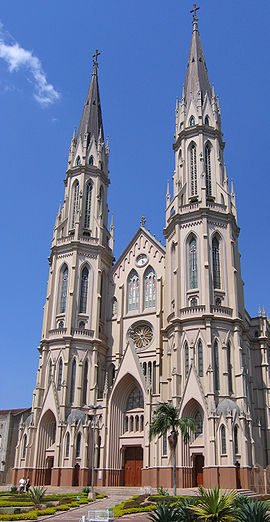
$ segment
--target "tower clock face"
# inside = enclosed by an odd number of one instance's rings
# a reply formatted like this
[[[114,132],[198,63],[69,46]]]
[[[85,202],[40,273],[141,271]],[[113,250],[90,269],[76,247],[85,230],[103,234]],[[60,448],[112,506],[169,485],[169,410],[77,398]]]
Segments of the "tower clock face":
[[[145,265],[146,265],[148,258],[147,260],[147,255],[145,254],[141,254],[137,257],[136,262],[137,266],[141,267]]]

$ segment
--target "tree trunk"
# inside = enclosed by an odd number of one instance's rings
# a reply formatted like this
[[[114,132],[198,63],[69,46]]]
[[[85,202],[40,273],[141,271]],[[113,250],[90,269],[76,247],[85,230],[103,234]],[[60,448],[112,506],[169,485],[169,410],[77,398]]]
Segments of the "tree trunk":
[[[175,497],[176,495],[176,447],[174,447],[173,452],[173,493]]]

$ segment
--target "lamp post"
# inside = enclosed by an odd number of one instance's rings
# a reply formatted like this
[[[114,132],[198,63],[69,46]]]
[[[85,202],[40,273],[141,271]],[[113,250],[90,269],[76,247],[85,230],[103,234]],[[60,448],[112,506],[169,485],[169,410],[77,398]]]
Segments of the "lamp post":
[[[93,429],[92,442],[92,463],[91,482],[91,495],[93,500],[95,500],[94,483],[93,485],[94,479],[94,468],[95,448],[95,438],[96,418],[96,414],[97,410],[102,408],[102,406],[97,404],[87,406],[94,411]]]

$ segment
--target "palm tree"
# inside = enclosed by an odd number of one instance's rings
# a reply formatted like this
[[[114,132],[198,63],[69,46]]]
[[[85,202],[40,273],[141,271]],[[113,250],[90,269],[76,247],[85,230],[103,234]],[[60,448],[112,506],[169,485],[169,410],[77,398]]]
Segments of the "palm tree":
[[[179,432],[179,429],[183,437],[184,444],[188,443],[190,435],[190,432],[195,432],[197,428],[195,420],[188,417],[183,417],[179,420],[179,409],[174,406],[171,402],[160,402],[155,410],[153,414],[153,419],[151,423],[149,436],[151,441],[156,436],[162,437],[162,436],[167,434],[170,430],[170,434],[168,438],[173,456],[173,487],[174,495],[176,495],[176,449]]]
[[[238,520],[237,516],[238,514],[235,506],[235,502],[237,494],[237,491],[230,491],[226,493],[222,492],[219,488],[216,487],[211,490],[205,490],[201,485],[199,489],[201,495],[198,497],[197,504],[189,507],[193,512],[197,515],[198,519],[204,521],[226,522]]]

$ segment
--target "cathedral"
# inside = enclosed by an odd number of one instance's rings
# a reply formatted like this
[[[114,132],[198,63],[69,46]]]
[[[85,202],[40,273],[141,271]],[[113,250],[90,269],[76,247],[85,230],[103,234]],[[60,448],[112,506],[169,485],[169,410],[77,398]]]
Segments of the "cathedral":
[[[219,101],[210,83],[198,28],[198,20],[194,6],[190,49],[181,100],[176,104],[175,123],[173,193],[167,190],[165,211],[164,246],[145,228],[145,219],[117,261],[114,260],[114,223],[108,224],[109,146],[105,139],[98,81],[97,51],[94,58],[92,75],[78,131],[73,133],[68,156],[64,200],[57,213],[49,259],[49,273],[39,354],[39,363],[31,413],[20,422],[13,475],[14,484],[23,476],[29,476],[32,484],[73,485],[91,485],[91,469],[94,462],[94,483],[98,486],[153,486],[172,487],[173,475],[168,435],[149,441],[149,428],[153,412],[160,401],[171,401],[179,410],[179,416],[194,417],[197,427],[186,446],[179,436],[177,448],[177,487],[190,487],[202,484],[206,487],[218,485],[222,488],[250,487],[253,466],[257,463],[265,469],[270,460],[269,359],[270,324],[263,310],[253,319],[245,309],[238,243],[239,232],[234,190],[229,184],[224,162],[224,148]]]

